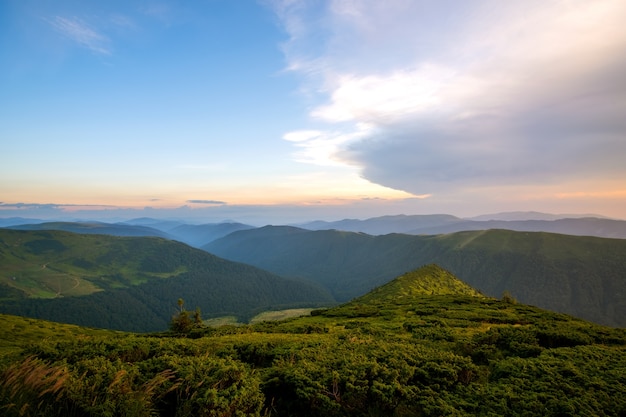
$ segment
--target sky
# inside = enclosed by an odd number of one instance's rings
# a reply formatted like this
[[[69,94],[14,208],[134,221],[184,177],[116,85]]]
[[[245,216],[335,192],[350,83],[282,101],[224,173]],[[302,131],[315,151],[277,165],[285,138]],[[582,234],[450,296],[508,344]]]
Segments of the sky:
[[[446,213],[462,217],[509,211],[596,214],[626,220],[626,2],[622,0],[436,0],[199,0],[195,1],[125,0],[4,0],[0,6],[0,217],[176,217],[210,221],[231,219],[261,223],[372,217],[381,215]]]

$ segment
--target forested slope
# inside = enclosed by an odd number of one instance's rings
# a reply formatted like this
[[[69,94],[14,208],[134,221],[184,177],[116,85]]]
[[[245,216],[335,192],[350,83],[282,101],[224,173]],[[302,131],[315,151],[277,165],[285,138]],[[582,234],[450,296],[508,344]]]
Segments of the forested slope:
[[[244,320],[262,310],[282,306],[313,306],[332,301],[331,295],[315,284],[286,279],[255,267],[226,260],[180,243],[158,238],[126,238],[98,235],[84,235],[55,231],[22,231],[0,230],[0,312],[96,327],[137,331],[165,330],[177,307],[177,298],[183,298],[191,310],[198,306],[206,316],[227,314],[235,315]]]

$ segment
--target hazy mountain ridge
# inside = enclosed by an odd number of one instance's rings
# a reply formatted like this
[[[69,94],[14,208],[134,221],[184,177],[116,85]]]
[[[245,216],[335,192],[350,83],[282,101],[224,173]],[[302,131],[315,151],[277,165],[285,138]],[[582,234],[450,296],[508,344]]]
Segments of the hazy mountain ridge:
[[[154,237],[160,237],[168,239],[173,239],[172,235],[148,226],[130,225],[115,223],[91,222],[45,222],[39,223],[16,225],[7,227],[7,229],[18,230],[28,230],[32,231],[41,230],[51,230],[66,231],[81,234],[98,234],[116,236]]]
[[[414,229],[406,233],[411,234],[441,234],[472,230],[507,229],[505,230],[536,232],[546,232],[564,234],[578,236],[588,236],[623,239],[626,239],[626,221],[594,218],[571,218],[573,219],[539,220],[507,221],[495,220],[481,221],[477,222],[473,221],[469,222],[465,221],[454,224]]]
[[[189,225],[188,224],[180,225],[168,231],[168,233],[176,239],[195,247],[200,247],[214,240],[222,237],[236,231],[251,229],[255,226],[246,225],[241,223],[213,223],[211,224]]]
[[[31,224],[35,224],[47,222],[50,220],[36,219],[32,218],[16,217],[12,217],[4,218],[0,217],[0,227],[7,227],[20,225]]]
[[[59,231],[23,231],[0,229],[0,312],[8,313],[88,326],[137,331],[152,331],[166,329],[179,297],[185,299],[190,309],[200,307],[205,314],[232,315],[245,319],[259,310],[280,306],[313,306],[333,301],[329,294],[316,284],[286,279],[252,266],[228,261],[184,244],[159,238],[118,237],[102,235],[77,234]]]
[[[161,221],[154,219],[145,218],[117,223],[91,222],[37,222],[7,226],[6,228],[16,230],[58,230],[89,234],[103,234],[115,236],[135,236],[139,237],[154,236],[182,242],[195,247],[199,247],[221,237],[238,230],[245,230],[255,227],[239,223],[233,223],[187,224],[175,221]]]
[[[486,214],[465,218],[467,220],[484,221],[493,220],[514,221],[537,220],[552,220],[576,218],[594,218],[611,219],[608,217],[592,213],[580,214],[569,213],[561,214],[557,214],[532,211],[514,211],[510,212],[503,212]]]
[[[472,219],[463,219],[449,215],[405,215],[376,217],[364,220],[344,220],[333,222],[324,222],[318,221],[303,224],[299,226],[308,230],[341,230],[366,233],[374,235],[381,235],[391,233],[421,234],[432,235],[471,230],[503,229],[519,231],[547,232],[583,236],[591,236],[626,239],[626,221],[605,218],[591,217],[562,218],[557,215],[531,212],[517,212],[482,216]]]
[[[298,227],[310,230],[329,230],[333,229],[347,231],[368,233],[374,235],[379,235],[393,233],[405,233],[419,228],[434,227],[436,226],[441,227],[462,222],[463,220],[455,216],[444,214],[434,214],[432,215],[393,215],[370,218],[365,220],[351,219],[346,219],[332,222],[318,221],[298,225]]]
[[[573,315],[600,323],[616,326],[626,326],[626,303],[623,296],[626,292],[626,240],[575,236],[538,232],[519,232],[503,230],[473,231],[433,236],[416,236],[401,234],[393,234],[378,236],[333,230],[315,231],[268,227],[237,232],[204,246],[205,250],[226,258],[251,264],[284,276],[302,277],[317,282],[332,292],[339,302],[359,296],[399,275],[425,264],[435,263],[447,269],[475,288],[490,296],[500,297],[504,291],[509,291],[522,302]]]
[[[626,221],[607,218],[599,215],[563,215],[535,212],[509,212],[477,216],[473,218],[461,218],[446,214],[416,215],[388,215],[361,220],[357,219],[347,219],[336,221],[314,221],[292,226],[309,230],[340,230],[379,235],[394,233],[417,234],[439,234],[470,230],[506,229],[520,231],[539,231],[584,236],[591,236],[615,238],[626,238]],[[186,222],[182,220],[164,220],[145,217],[114,223],[98,221],[91,222],[79,221],[48,221],[18,218],[0,219],[0,227],[5,227],[26,230],[48,229],[73,231],[79,233],[99,233],[123,236],[158,236],[180,241],[195,247],[199,247],[235,231],[258,227],[234,221],[198,224]]]

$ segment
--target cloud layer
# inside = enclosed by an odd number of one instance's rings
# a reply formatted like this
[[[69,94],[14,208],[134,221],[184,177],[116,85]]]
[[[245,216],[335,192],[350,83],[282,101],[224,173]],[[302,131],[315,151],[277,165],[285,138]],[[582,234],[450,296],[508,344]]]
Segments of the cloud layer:
[[[459,6],[459,2],[389,1],[331,1],[311,7],[305,2],[284,1],[273,4],[290,37],[284,48],[288,68],[303,76],[303,91],[318,100],[310,112],[312,127],[284,135],[299,148],[298,160],[311,162],[330,161],[358,167],[363,177],[375,183],[416,194],[439,195],[513,189],[517,187],[553,187],[564,192],[589,192],[590,182],[596,190],[615,186],[615,178],[626,178],[626,116],[626,31],[622,30],[626,15],[626,3],[619,0],[596,2],[580,1],[468,2]],[[316,39],[324,40],[313,48]]]

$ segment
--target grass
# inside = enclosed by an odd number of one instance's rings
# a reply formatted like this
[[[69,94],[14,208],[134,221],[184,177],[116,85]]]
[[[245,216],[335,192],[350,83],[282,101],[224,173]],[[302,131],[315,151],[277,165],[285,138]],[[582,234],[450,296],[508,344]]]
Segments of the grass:
[[[483,297],[454,294],[406,296],[406,290],[417,282],[400,280],[395,299],[390,285],[377,297],[364,297],[338,307],[311,311],[308,315],[271,321],[280,317],[307,314],[308,308],[267,312],[255,317],[254,324],[233,326],[236,317],[228,316],[207,321],[221,327],[205,328],[182,338],[167,334],[137,335],[96,330],[0,315],[2,376],[16,382],[0,388],[16,404],[42,405],[48,413],[72,412],[75,403],[92,410],[92,415],[113,415],[142,416],[150,414],[190,416],[205,415],[305,415],[309,416],[394,415],[562,415],[566,410],[571,415],[618,415],[626,406],[626,387],[621,376],[626,370],[626,334],[623,329],[607,328],[534,307]],[[44,391],[51,395],[38,397]]]
[[[145,272],[140,264],[139,256],[133,256],[126,245],[132,245],[134,240],[109,236],[93,235],[78,235],[73,233],[57,231],[30,232],[2,229],[0,233],[0,259],[1,267],[0,282],[21,291],[29,298],[54,298],[60,296],[84,296],[108,288],[122,288],[142,284],[154,279],[165,279],[177,276],[188,271],[188,267],[183,264],[177,265],[173,270]],[[148,248],[156,244],[149,239],[143,241]]]
[[[3,314],[0,314],[0,364],[5,359],[22,351],[25,347],[35,343],[48,342],[53,343],[59,341],[95,337],[109,337],[119,335],[123,335],[125,333],[103,329],[94,329],[72,325]]]
[[[275,310],[262,312],[251,318],[248,324],[255,324],[268,321],[277,321],[300,317],[309,315],[313,308],[299,308],[295,309]],[[236,316],[224,316],[203,320],[203,325],[215,328],[223,326],[233,326],[231,325],[240,326],[245,325],[245,323],[239,322]]]
[[[238,322],[237,316],[224,316],[203,320],[203,324],[210,327],[217,327],[231,325],[240,325],[243,323]]]
[[[275,321],[304,316],[309,315],[312,310],[315,310],[311,308],[302,308],[298,309],[290,309],[275,311],[269,311],[263,312],[257,315],[250,320],[250,324],[253,324],[265,321]]]

